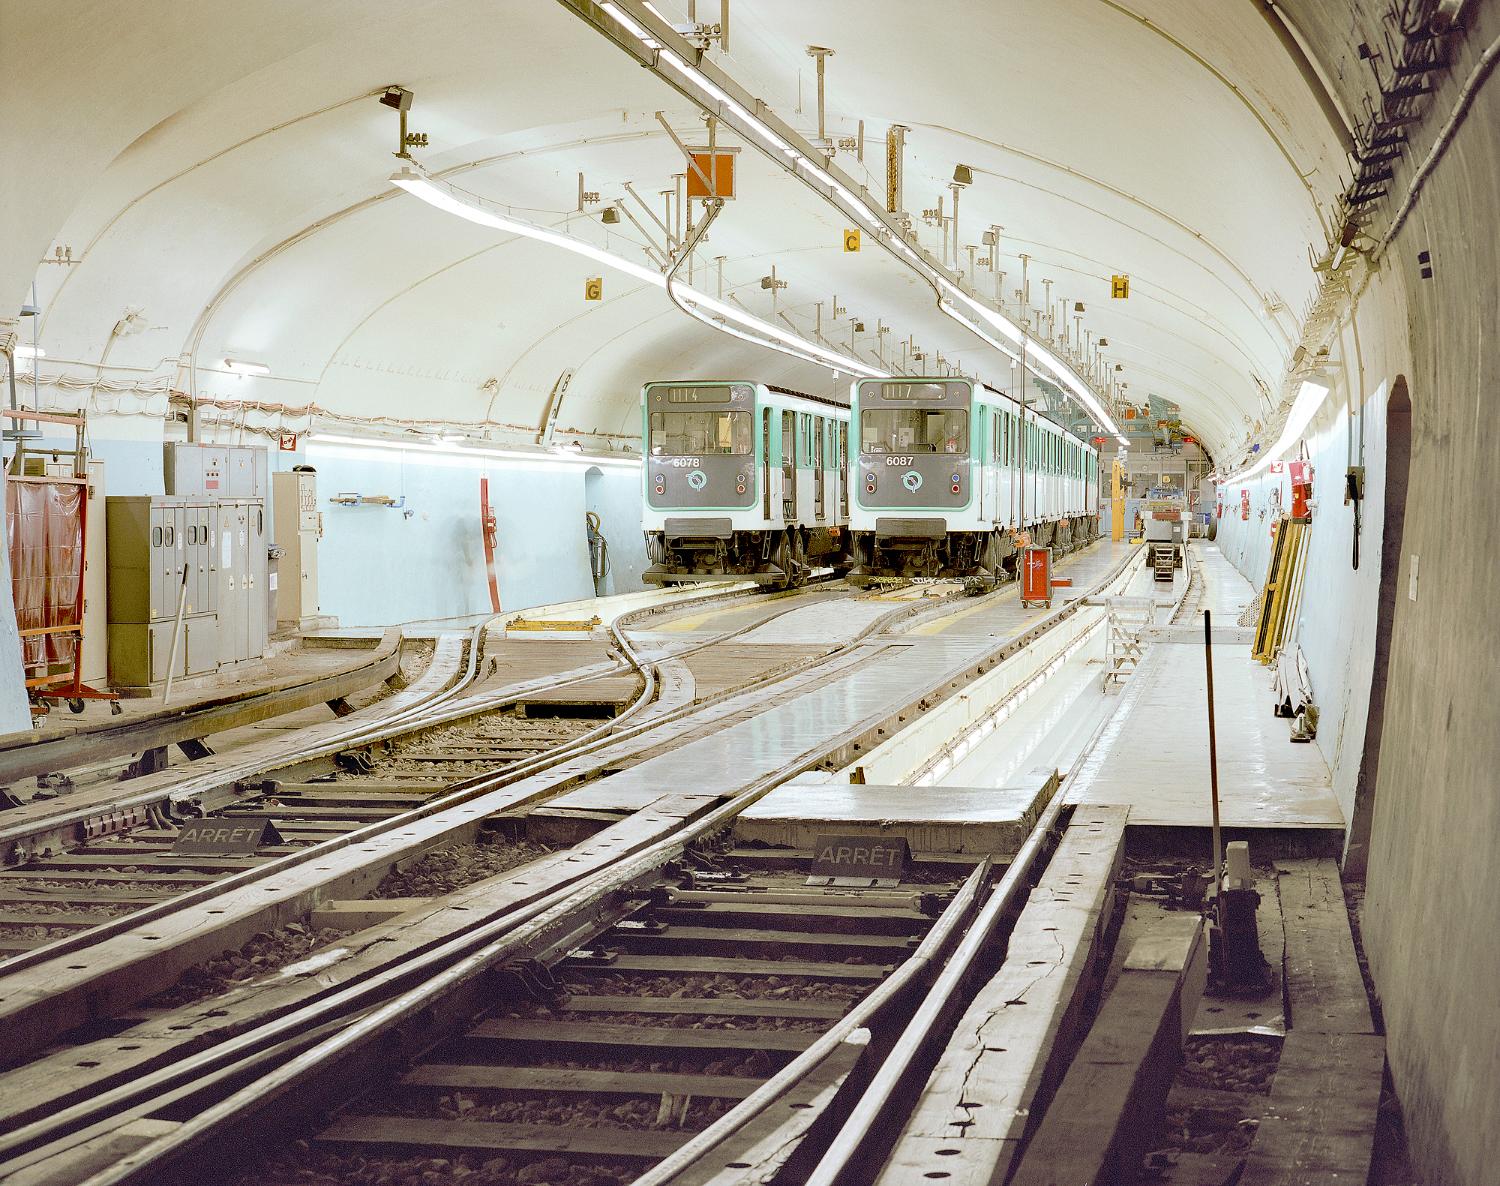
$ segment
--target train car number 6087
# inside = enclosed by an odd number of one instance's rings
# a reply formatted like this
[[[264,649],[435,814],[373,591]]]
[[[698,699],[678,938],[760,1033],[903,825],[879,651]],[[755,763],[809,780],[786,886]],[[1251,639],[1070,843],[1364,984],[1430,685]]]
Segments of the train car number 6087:
[[[910,467],[913,463],[913,457],[909,456],[896,456],[888,455],[885,460],[885,464],[889,467]]]

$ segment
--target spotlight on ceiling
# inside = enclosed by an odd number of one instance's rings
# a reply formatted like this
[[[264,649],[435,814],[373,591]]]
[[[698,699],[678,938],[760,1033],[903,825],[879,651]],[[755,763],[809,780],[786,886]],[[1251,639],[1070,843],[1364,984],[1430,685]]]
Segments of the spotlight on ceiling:
[[[620,216],[619,211],[615,206],[610,206],[603,209],[601,213],[601,219],[604,224],[609,225],[614,225],[620,223]]]
[[[1074,314],[1081,314],[1085,312],[1084,302],[1078,301],[1074,305]]]
[[[233,373],[241,375],[267,375],[271,374],[271,368],[263,363],[231,358],[224,358],[223,363],[225,368]]]
[[[955,167],[952,180],[953,184],[967,186],[973,184],[973,177],[971,167],[963,164],[959,164]]]

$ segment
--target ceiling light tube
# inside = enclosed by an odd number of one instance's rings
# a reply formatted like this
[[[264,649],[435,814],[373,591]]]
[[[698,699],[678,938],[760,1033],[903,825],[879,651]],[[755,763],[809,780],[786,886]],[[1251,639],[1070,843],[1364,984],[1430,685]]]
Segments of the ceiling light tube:
[[[432,441],[405,441],[382,438],[357,437],[319,432],[310,436],[309,442],[349,447],[433,453],[449,456],[461,456],[525,461],[546,465],[600,465],[628,468],[639,467],[642,458],[592,455],[569,449],[565,451],[530,452],[495,448],[471,447]]]
[[[1254,465],[1230,477],[1221,479],[1221,484],[1228,485],[1245,481],[1259,474],[1282,455],[1302,437],[1308,425],[1316,414],[1330,390],[1327,385],[1304,379],[1276,443],[1268,450],[1264,451]]]
[[[633,277],[659,288],[666,288],[665,275],[568,234],[539,226],[513,216],[480,197],[460,190],[445,181],[429,177],[408,164],[390,176],[389,181],[431,205],[476,224],[545,242],[624,272]],[[884,375],[853,359],[782,330],[771,323],[689,287],[674,283],[673,303],[682,304],[678,297],[712,312],[720,320],[707,322],[720,329],[723,321],[732,321],[750,330],[759,337],[734,336],[776,349],[770,338],[789,347],[798,358],[834,369],[874,377]]]
[[[46,357],[46,351],[38,346],[26,344],[18,344],[14,350],[14,356],[19,359],[34,359]]]

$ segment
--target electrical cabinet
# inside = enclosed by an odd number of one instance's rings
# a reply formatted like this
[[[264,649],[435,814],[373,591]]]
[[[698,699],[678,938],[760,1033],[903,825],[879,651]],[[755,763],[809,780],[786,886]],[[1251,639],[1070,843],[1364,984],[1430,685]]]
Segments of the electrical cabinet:
[[[269,493],[268,480],[269,463],[267,449],[256,446],[228,446],[179,441],[173,441],[164,445],[164,478],[166,494],[177,496],[206,496],[223,499],[266,499]]]
[[[197,494],[108,498],[106,536],[108,561],[109,679],[116,687],[146,689],[164,683],[170,673],[173,679],[210,674],[224,666],[263,659],[268,641],[264,588],[267,562],[264,501],[255,497],[228,501]]]
[[[264,657],[268,636],[268,607],[265,592],[267,565],[266,525],[264,504],[260,499],[220,500],[216,508],[217,562],[217,614],[219,625],[218,656],[221,666]]]
[[[317,505],[316,474],[308,469],[273,474],[273,492],[275,539],[283,554],[279,566],[277,598],[277,616],[279,621],[300,628],[310,625],[319,613],[317,551],[321,520]]]

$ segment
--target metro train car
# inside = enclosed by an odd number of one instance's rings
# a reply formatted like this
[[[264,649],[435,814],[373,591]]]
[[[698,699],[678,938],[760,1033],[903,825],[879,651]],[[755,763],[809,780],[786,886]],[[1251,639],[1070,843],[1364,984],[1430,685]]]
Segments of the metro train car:
[[[851,393],[852,560],[850,582],[866,584],[882,577],[960,577],[996,581],[1014,570],[1018,537],[1024,533],[1032,543],[1066,549],[1098,536],[1098,452],[1035,409],[972,380],[948,377],[857,380]]]
[[[693,381],[648,383],[643,389],[643,524],[650,567],[643,575],[645,582],[661,584],[736,577],[776,588],[800,583],[817,567],[844,568],[848,562],[848,409],[839,403],[750,381]]]

